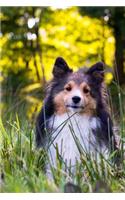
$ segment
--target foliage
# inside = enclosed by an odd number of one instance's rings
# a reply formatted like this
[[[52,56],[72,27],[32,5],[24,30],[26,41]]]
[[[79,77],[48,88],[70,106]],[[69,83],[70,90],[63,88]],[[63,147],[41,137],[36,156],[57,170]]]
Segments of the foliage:
[[[107,25],[113,29],[113,34],[115,38],[115,51],[114,62],[115,72],[119,82],[121,85],[125,83],[125,77],[124,79],[125,74],[125,70],[124,59],[125,53],[124,51],[125,47],[124,42],[125,44],[125,7],[87,7],[79,7],[80,13],[84,14],[83,15],[87,14],[92,17],[95,17],[99,19],[103,22],[103,25],[107,24]]]
[[[35,30],[35,26],[39,26],[39,32],[40,36],[39,41],[41,48],[41,52],[43,61],[45,68],[47,79],[51,78],[50,77],[50,71],[54,61],[56,57],[62,55],[68,60],[70,65],[74,67],[79,67],[86,64],[91,64],[95,62],[103,57],[102,53],[104,39],[105,41],[106,50],[105,60],[106,64],[110,66],[112,65],[114,48],[114,39],[112,35],[112,30],[107,27],[108,26],[103,27],[102,21],[94,18],[92,19],[87,16],[81,17],[76,7],[65,10],[59,10],[53,11],[49,8],[44,10],[43,8],[20,8],[19,11],[15,8],[2,8],[2,32],[4,37],[2,38],[4,47],[2,51],[2,57],[5,61],[5,56],[13,61],[9,65],[15,70],[22,66],[29,67],[33,73],[34,64],[32,61],[32,56],[34,51],[36,51],[36,39],[31,40],[27,35],[29,33],[34,33],[36,34]],[[39,24],[34,25],[34,27],[29,29],[27,25],[28,21],[31,17],[40,17],[36,14],[33,15],[33,13],[41,12],[42,18],[39,22]],[[40,65],[38,56],[36,60],[38,63],[38,71],[40,71]],[[3,62],[3,70],[5,65],[8,66],[8,59],[7,62]],[[105,31],[105,38],[103,38],[103,31]],[[108,52],[112,51],[112,55]],[[7,26],[9,23],[9,27]],[[8,49],[8,51],[5,50]],[[72,59],[69,58],[72,57]]]
[[[112,31],[107,25],[103,26],[102,21],[98,19],[89,17],[87,15],[81,16],[77,7],[75,7],[64,10],[55,10],[49,7],[45,8],[41,7],[23,7],[15,8],[3,7],[1,10],[1,29],[2,33],[1,42],[2,53],[0,62],[2,74],[1,80],[3,85],[4,94],[8,97],[9,91],[8,84],[10,85],[12,90],[21,98],[25,95],[30,95],[32,99],[32,107],[38,105],[37,100],[41,99],[43,92],[42,87],[44,88],[45,82],[52,77],[51,73],[54,61],[57,56],[63,56],[74,70],[78,69],[80,67],[85,65],[89,66],[99,60],[103,59],[107,65],[111,67],[113,62],[115,43]],[[41,90],[34,90],[33,83],[41,83]],[[21,90],[25,87],[30,87],[30,90],[22,96]],[[106,81],[110,82],[112,78],[111,73],[106,75]],[[31,96],[31,85],[32,87],[32,92],[36,95]],[[26,102],[30,99],[25,97]],[[17,89],[19,93],[16,93]]]

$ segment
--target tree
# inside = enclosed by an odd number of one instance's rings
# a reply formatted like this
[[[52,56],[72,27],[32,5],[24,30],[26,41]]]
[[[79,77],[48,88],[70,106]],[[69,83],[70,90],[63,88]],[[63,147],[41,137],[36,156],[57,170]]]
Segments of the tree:
[[[82,15],[86,15],[86,14],[92,17],[100,18],[102,20],[108,25],[113,29],[113,31],[115,39],[115,56],[114,60],[115,74],[120,84],[121,85],[125,83],[125,74],[124,70],[125,66],[124,60],[125,54],[124,49],[125,51],[125,7],[79,7],[80,12]]]
[[[12,66],[12,68],[18,71],[18,69],[23,68],[30,71],[30,61],[32,60],[34,64],[34,72],[36,75],[37,80],[40,81],[42,76],[42,80],[43,85],[45,82],[45,78],[44,69],[42,61],[42,49],[40,41],[39,30],[39,23],[40,25],[42,19],[42,15],[44,11],[44,8],[30,7],[19,7],[21,8],[15,7],[3,7],[1,10],[1,30],[4,37],[6,37],[7,42],[5,44],[3,49],[2,50],[2,59],[6,58],[9,60],[11,60],[10,67]],[[40,69],[38,66],[37,56],[39,56],[39,60],[41,67]],[[8,64],[9,66],[9,61]]]
[[[41,104],[41,100],[43,97],[44,82],[50,80],[52,73],[53,64],[57,56],[61,56],[65,58],[71,67],[75,70],[82,66],[90,66],[96,62],[104,54],[102,50],[103,44],[104,42],[106,46],[105,51],[105,61],[110,67],[112,64],[113,53],[109,55],[110,51],[114,52],[114,39],[112,35],[112,29],[105,25],[105,38],[103,37],[102,30],[102,23],[100,19],[94,18],[87,16],[81,17],[77,7],[68,8],[63,10],[59,9],[55,10],[49,7],[45,8],[41,7],[3,7],[1,10],[1,32],[0,37],[2,34],[1,41],[2,53],[0,61],[0,66],[2,70],[3,85],[5,85],[4,95],[8,98],[11,93],[16,95],[15,102],[17,97],[24,100],[25,99],[32,104],[33,111],[36,106],[38,107],[38,100]],[[109,37],[113,41],[108,42]],[[9,82],[9,85],[5,84]],[[34,112],[32,111],[28,113]]]

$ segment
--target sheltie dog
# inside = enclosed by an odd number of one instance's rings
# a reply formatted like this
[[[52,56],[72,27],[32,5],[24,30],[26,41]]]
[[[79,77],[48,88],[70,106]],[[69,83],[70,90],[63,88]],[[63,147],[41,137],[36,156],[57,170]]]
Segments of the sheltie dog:
[[[104,65],[101,61],[95,64],[89,68],[82,68],[75,72],[71,69],[63,58],[58,57],[55,62],[53,70],[53,79],[50,81],[46,90],[46,95],[42,109],[37,118],[36,127],[36,141],[37,147],[42,147],[48,150],[49,159],[55,168],[56,164],[57,148],[59,155],[68,166],[75,166],[76,162],[80,162],[80,152],[79,145],[86,154],[91,155],[96,159],[101,153],[106,159],[112,151],[117,149],[114,133],[113,135],[113,127],[107,100],[108,100],[108,96],[106,87],[104,83]]]

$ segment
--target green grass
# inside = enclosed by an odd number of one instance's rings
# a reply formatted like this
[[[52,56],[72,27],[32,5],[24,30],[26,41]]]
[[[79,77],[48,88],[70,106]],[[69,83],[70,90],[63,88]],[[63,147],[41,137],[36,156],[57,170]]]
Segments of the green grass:
[[[0,161],[1,174],[2,172],[4,175],[3,183],[1,185],[1,189],[0,187],[1,192],[43,192],[47,191],[49,192],[53,192],[57,190],[57,188],[55,184],[50,184],[50,181],[48,181],[43,171],[44,167],[43,162],[44,164],[44,154],[42,150],[36,150],[34,144],[34,133],[33,129],[28,123],[28,122],[23,123],[21,127],[18,117],[16,115],[16,121],[12,122],[8,121],[7,131],[3,125],[2,121],[0,121],[0,135],[1,139],[0,150],[1,154]]]
[[[54,177],[54,181],[51,181],[46,177],[44,169],[45,165],[45,160],[47,159],[46,152],[35,148],[34,139],[34,124],[30,123],[26,118],[23,112],[17,114],[11,111],[10,115],[6,117],[2,116],[0,120],[0,168],[1,172],[0,185],[0,192],[64,192],[64,186],[67,181],[71,181],[72,182],[80,187],[82,192],[106,192],[110,191],[115,192],[125,192],[125,172],[124,149],[123,149],[125,138],[125,116],[123,100],[124,94],[119,87],[117,90],[117,95],[118,97],[117,102],[119,109],[120,132],[119,132],[121,139],[121,148],[120,152],[122,159],[119,167],[112,163],[110,158],[107,160],[105,160],[102,155],[99,163],[95,161],[89,156],[85,154],[82,149],[74,134],[74,139],[80,151],[81,155],[81,164],[77,163],[76,170],[73,175],[70,170],[64,171],[63,163],[60,160],[58,156],[58,148],[57,151],[57,156],[58,168],[59,169],[55,170],[52,165],[52,170]]]
[[[14,122],[8,121],[7,129],[4,127],[2,121],[0,121],[0,128],[1,132],[0,139],[1,142],[0,147],[1,157],[0,163],[1,173],[5,174],[0,188],[1,192],[64,192],[64,186],[67,180],[73,182],[77,185],[81,187],[82,192],[90,192],[94,191],[95,186],[98,181],[102,181],[114,192],[123,192],[125,185],[125,178],[124,180],[125,172],[125,166],[123,162],[122,168],[118,168],[103,159],[103,156],[100,163],[95,162],[91,157],[88,157],[81,153],[81,159],[82,163],[81,165],[77,164],[77,168],[75,173],[73,176],[70,171],[65,173],[62,166],[58,159],[58,170],[53,169],[55,178],[55,182],[48,180],[45,175],[44,171],[45,151],[36,149],[34,143],[34,131],[32,126],[26,121],[25,124],[20,124],[20,121],[16,115],[16,119]],[[105,186],[104,189],[105,192]]]

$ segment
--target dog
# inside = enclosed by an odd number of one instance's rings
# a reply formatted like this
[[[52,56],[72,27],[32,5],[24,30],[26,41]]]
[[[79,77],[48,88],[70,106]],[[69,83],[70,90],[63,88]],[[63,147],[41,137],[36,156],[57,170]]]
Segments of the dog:
[[[92,156],[96,159],[101,153],[106,159],[111,152],[117,149],[117,145],[113,131],[113,125],[110,114],[108,103],[108,95],[106,87],[104,81],[104,63],[98,62],[89,68],[82,68],[75,72],[69,67],[67,63],[62,57],[58,57],[55,62],[53,70],[53,79],[49,83],[46,90],[46,95],[43,106],[37,118],[36,125],[36,144],[38,148],[41,147],[47,149],[49,157],[51,163],[55,168],[57,165],[56,161],[57,149],[59,155],[68,166],[75,166],[76,162],[80,162],[80,155],[81,153],[77,143],[79,143],[82,150],[87,154]]]

